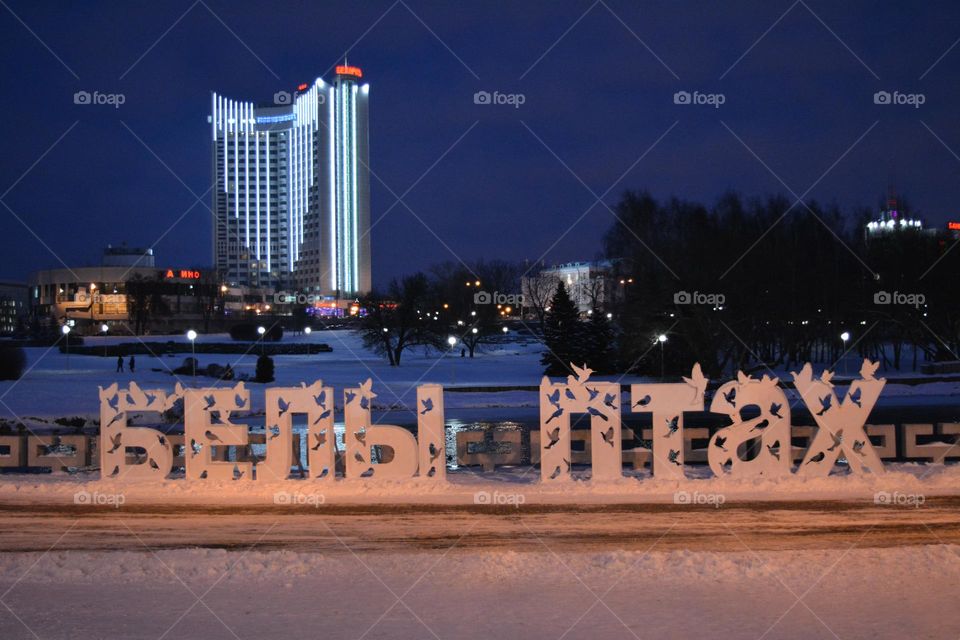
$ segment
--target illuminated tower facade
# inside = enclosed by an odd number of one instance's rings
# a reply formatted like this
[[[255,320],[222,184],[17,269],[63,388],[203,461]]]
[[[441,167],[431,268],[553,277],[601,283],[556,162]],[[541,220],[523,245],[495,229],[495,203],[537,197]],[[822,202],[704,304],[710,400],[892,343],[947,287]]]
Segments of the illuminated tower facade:
[[[213,92],[211,109],[214,234],[212,246],[214,262],[223,281],[234,285],[271,288],[333,301],[345,301],[371,289],[368,124],[369,85],[361,84],[362,72],[358,67],[338,66],[332,85],[321,79],[300,85],[294,94],[279,90],[268,104],[232,100]]]

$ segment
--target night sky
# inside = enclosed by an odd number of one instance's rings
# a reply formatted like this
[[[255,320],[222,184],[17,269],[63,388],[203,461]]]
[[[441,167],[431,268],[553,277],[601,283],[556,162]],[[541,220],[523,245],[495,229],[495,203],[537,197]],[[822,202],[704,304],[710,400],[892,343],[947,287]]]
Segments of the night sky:
[[[620,2],[300,2],[248,3],[212,0],[110,3],[2,0],[2,109],[0,280],[25,280],[34,269],[94,264],[106,243],[154,247],[161,265],[201,267],[210,265],[210,130],[207,121],[211,89],[240,100],[269,101],[276,92],[330,73],[346,52],[371,85],[372,248],[375,285],[444,260],[505,259],[555,262],[596,258],[613,216],[596,198],[612,206],[626,189],[647,189],[660,199],[674,195],[711,204],[728,188],[750,197],[782,193],[850,207],[875,207],[891,179],[930,225],[960,218],[960,82],[960,2]],[[123,106],[73,104],[77,90],[124,94]],[[475,91],[524,94],[522,106],[473,104]],[[724,94],[722,106],[673,104],[676,91]],[[923,105],[875,105],[875,91],[923,94]]]

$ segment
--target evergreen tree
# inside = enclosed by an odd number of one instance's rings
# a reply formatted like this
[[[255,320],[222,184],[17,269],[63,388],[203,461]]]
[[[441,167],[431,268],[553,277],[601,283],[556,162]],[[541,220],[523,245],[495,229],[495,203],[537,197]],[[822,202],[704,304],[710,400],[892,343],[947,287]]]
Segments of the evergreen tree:
[[[550,304],[550,308],[545,317],[544,341],[547,348],[540,362],[546,367],[545,375],[562,376],[570,373],[570,363],[583,363],[586,349],[583,343],[585,336],[584,326],[579,317],[578,309],[570,297],[563,282],[560,281]]]
[[[585,361],[589,368],[600,374],[613,373],[617,368],[614,331],[606,315],[599,308],[593,308],[589,321],[585,325],[586,340],[584,341]]]
[[[255,382],[268,383],[274,381],[274,363],[272,358],[266,355],[262,355],[257,358],[255,373]]]

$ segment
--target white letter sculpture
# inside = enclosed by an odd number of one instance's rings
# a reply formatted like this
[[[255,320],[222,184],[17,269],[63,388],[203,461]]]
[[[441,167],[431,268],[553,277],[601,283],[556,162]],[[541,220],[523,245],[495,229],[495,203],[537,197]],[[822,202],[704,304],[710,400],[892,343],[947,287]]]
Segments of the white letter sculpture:
[[[127,389],[119,389],[116,383],[105,389],[99,387],[101,436],[100,449],[101,474],[105,477],[116,478],[163,480],[170,473],[173,459],[172,447],[162,432],[149,428],[128,426],[129,413],[135,411],[150,411],[163,412],[169,409],[183,394],[182,386],[177,383],[175,392],[168,396],[165,390],[142,390],[132,381]],[[145,452],[143,460],[136,463],[127,463],[126,448],[142,448]]]
[[[546,482],[569,479],[571,468],[571,434],[570,413],[585,413],[590,415],[591,433],[591,480],[611,480],[622,478],[622,457],[620,397],[620,384],[613,382],[588,383],[592,371],[585,366],[578,367],[570,363],[576,377],[568,376],[566,383],[552,383],[547,376],[543,378],[540,387],[540,411],[541,481]]]
[[[848,462],[852,472],[862,474],[868,472],[878,474],[884,473],[882,462],[864,430],[864,425],[885,384],[886,379],[876,379],[874,375],[879,365],[865,359],[860,371],[861,379],[852,381],[842,404],[838,400],[831,382],[832,372],[824,371],[818,380],[813,378],[811,365],[807,363],[799,374],[793,373],[796,388],[810,411],[819,428],[798,470],[798,475],[812,477],[828,476],[841,453]]]
[[[249,392],[242,381],[232,388],[213,388],[185,389],[184,394],[185,426],[185,456],[186,478],[190,480],[206,479],[215,480],[252,480],[252,462],[230,462],[214,461],[211,454],[211,446],[224,447],[231,445],[243,446],[248,444],[248,430],[246,426],[229,423],[229,412],[237,410],[249,410],[250,405]]]
[[[344,390],[346,477],[357,478],[369,475],[379,479],[402,479],[414,476],[418,467],[417,439],[407,430],[395,425],[371,425],[370,416],[370,400],[376,396],[372,391],[372,381],[369,379],[357,388]],[[373,446],[389,447],[393,452],[393,460],[373,465],[371,459],[371,450]]]
[[[730,463],[730,476],[746,476],[755,475],[772,476],[789,474],[792,467],[790,409],[786,396],[778,385],[778,379],[765,375],[759,380],[738,371],[738,380],[725,383],[717,390],[710,407],[711,412],[726,414],[734,421],[733,425],[718,430],[711,439],[708,449],[708,462],[713,473],[719,477],[724,475],[723,465]],[[742,444],[755,449],[754,458],[747,460],[741,458],[738,450]],[[743,420],[742,410],[751,405],[760,411],[756,417]]]
[[[306,414],[308,430],[308,446],[310,453],[311,476],[316,477],[325,469],[333,471],[335,462],[335,442],[332,429],[332,389],[322,387],[322,382],[318,380],[308,387],[302,383],[300,387],[278,388],[268,388],[265,395],[266,405],[266,459],[257,466],[257,479],[276,480],[288,480],[293,462],[293,414]],[[315,447],[315,443],[326,445],[328,436],[332,446]]]
[[[631,386],[631,410],[636,413],[652,413],[652,424],[651,471],[653,475],[667,475],[683,477],[684,452],[684,439],[683,434],[684,412],[693,411],[703,411],[704,401],[704,394],[708,381],[703,375],[700,363],[693,366],[690,378],[684,377],[684,383],[660,384],[636,384]]]

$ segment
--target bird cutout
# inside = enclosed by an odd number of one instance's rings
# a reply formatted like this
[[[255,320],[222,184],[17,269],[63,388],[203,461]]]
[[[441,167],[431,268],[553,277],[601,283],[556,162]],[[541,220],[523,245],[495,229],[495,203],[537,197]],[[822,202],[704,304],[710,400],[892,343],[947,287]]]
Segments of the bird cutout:
[[[593,388],[587,387],[585,387],[586,390],[589,396],[588,401],[592,401],[600,394],[599,390]]]
[[[158,435],[158,440],[160,445],[165,447],[167,443],[165,437],[162,435]]]
[[[872,362],[865,358],[863,364],[860,370],[860,375],[862,379],[871,381],[876,379],[875,375],[879,367],[880,361]]]
[[[550,477],[551,480],[556,479],[562,472],[561,468],[558,464],[553,472]]]
[[[429,463],[431,464],[438,458],[441,453],[441,449],[431,442],[429,445],[429,455],[430,453]]]
[[[699,361],[693,365],[690,377],[682,377],[683,381],[694,388],[695,390],[693,401],[696,402],[698,398],[702,397],[706,389],[708,381],[706,377],[703,374]]]
[[[829,434],[832,440],[832,445],[826,449],[827,452],[831,452],[833,451],[842,444],[842,429],[835,434],[831,433]]]
[[[736,387],[732,387],[728,392],[723,393],[724,399],[732,406],[736,406]]]
[[[194,440],[191,440],[190,443],[191,453],[191,457],[198,455],[202,449],[202,445]]]
[[[215,411],[210,413],[210,420],[211,424],[220,424],[220,425],[224,424],[224,420],[221,417],[221,411]]]
[[[136,402],[133,396],[133,395],[128,392],[126,395],[126,401],[128,405],[135,406]]]
[[[806,464],[809,464],[815,462],[819,463],[825,459],[825,454],[822,450],[815,455],[810,458]]]
[[[280,436],[281,431],[279,425],[271,425],[268,429],[271,434],[270,439],[274,439]]]
[[[834,386],[832,382],[832,378],[834,374],[833,372],[828,370],[824,370],[820,377],[820,381],[832,388]]]
[[[119,410],[118,406],[119,402],[119,392],[107,401],[107,403],[113,411],[118,412]]]
[[[290,409],[290,403],[286,401],[281,397],[278,396],[277,400],[277,404],[280,410],[278,416],[282,416],[285,413]]]
[[[110,439],[112,447],[107,453],[113,453],[122,446],[121,444],[121,440],[123,433],[122,431],[114,436],[111,436]]]
[[[546,395],[547,399],[550,404],[555,406],[559,406],[560,398],[560,391],[558,387],[553,393]]]
[[[614,429],[611,425],[605,432],[601,432],[601,436],[604,442],[608,443],[612,448],[614,445],[613,437],[614,433]]]
[[[569,387],[565,389],[565,395],[568,399],[572,401],[576,401],[576,396],[572,390]]]
[[[862,408],[861,400],[861,396],[862,388],[858,387],[852,391],[849,396],[849,400],[853,403],[858,407]]]
[[[146,398],[146,402],[148,407],[154,403],[158,397],[157,394],[152,394],[148,392],[144,392],[145,398]]]
[[[214,433],[210,430],[205,431],[205,436],[208,440],[212,442],[216,442],[220,441],[220,438]]]
[[[853,446],[853,451],[864,457],[863,449],[866,443],[865,441],[855,440]]]
[[[752,428],[751,427],[750,432],[757,431],[762,431],[768,427],[770,423],[768,419],[764,419],[759,422]]]
[[[356,397],[356,393],[348,390],[345,393],[345,400],[346,404],[350,404],[355,398]]]
[[[200,474],[200,478],[203,479],[207,479],[208,475],[208,471],[206,470],[205,470]]]
[[[676,433],[679,429],[679,422],[680,416],[678,415],[670,419],[666,420],[668,428],[668,433],[663,436],[665,437],[669,437]]]
[[[107,423],[106,427],[110,426],[125,416],[126,412],[119,412]]]
[[[324,430],[313,434],[316,441],[316,444],[310,450],[317,451],[322,446],[326,443],[326,430]]]
[[[432,398],[427,398],[423,400],[422,399],[421,403],[424,408],[420,413],[420,415],[424,415],[429,412],[433,410],[434,407]]]
[[[237,407],[242,408],[243,408],[246,403],[246,400],[241,394],[237,393],[235,395],[235,403]]]
[[[639,406],[645,406],[649,404],[652,398],[649,394],[647,394],[633,405],[634,407]]]
[[[553,420],[563,415],[564,411],[563,407],[558,407],[548,418],[545,422],[545,424],[549,424]]]
[[[565,464],[567,469],[568,474],[571,471],[572,467],[571,463],[568,459],[562,458],[562,460]]]
[[[547,435],[550,441],[544,448],[546,449],[550,449],[559,442],[560,434],[560,428],[556,427],[551,431],[547,433]]]
[[[586,382],[594,371],[588,368],[586,364],[581,367],[576,366],[571,363],[571,367],[576,375],[576,382],[582,384]]]
[[[238,466],[235,465],[233,472],[233,478],[234,480],[238,480],[242,478],[245,472],[240,470]]]
[[[597,409],[593,407],[587,407],[587,412],[589,415],[599,417],[605,421],[605,422],[610,420],[604,413]]]
[[[362,454],[358,452],[355,452],[354,457],[356,461],[361,463],[365,463],[365,460]]]
[[[203,399],[206,403],[204,410],[210,410],[216,403],[216,398],[214,394],[210,394],[203,397]]]
[[[727,449],[724,446],[726,442],[726,437],[719,436],[714,439],[714,445],[723,451],[727,453]]]
[[[361,394],[360,407],[365,410],[369,409],[371,399],[375,398],[377,396],[372,391],[372,379],[368,378],[366,381],[361,383],[359,389]]]
[[[328,409],[324,411],[314,420],[313,424],[317,424],[318,423],[322,420],[326,418],[330,415],[331,411],[332,410]]]
[[[678,466],[682,466],[678,459],[680,454],[679,450],[670,449],[668,456],[668,461]]]
[[[353,433],[357,441],[365,445],[365,439],[366,435],[365,431],[358,431]]]
[[[315,403],[322,408],[326,408],[326,390],[322,390],[317,396],[313,396]]]
[[[773,402],[770,407],[769,413],[777,418],[782,419],[782,417],[779,413],[782,407],[782,404]]]
[[[772,445],[768,444],[767,443],[766,447],[769,453],[773,456],[778,460],[780,460],[779,444],[779,440]]]
[[[160,470],[159,466],[153,458],[149,458],[148,463],[150,467],[156,470]]]
[[[614,393],[608,393],[604,395],[603,404],[608,407],[612,409],[618,409],[614,403],[616,397]]]
[[[817,416],[821,416],[827,411],[831,408],[832,402],[832,395],[828,395],[819,399],[821,404],[821,410],[816,413]]]

